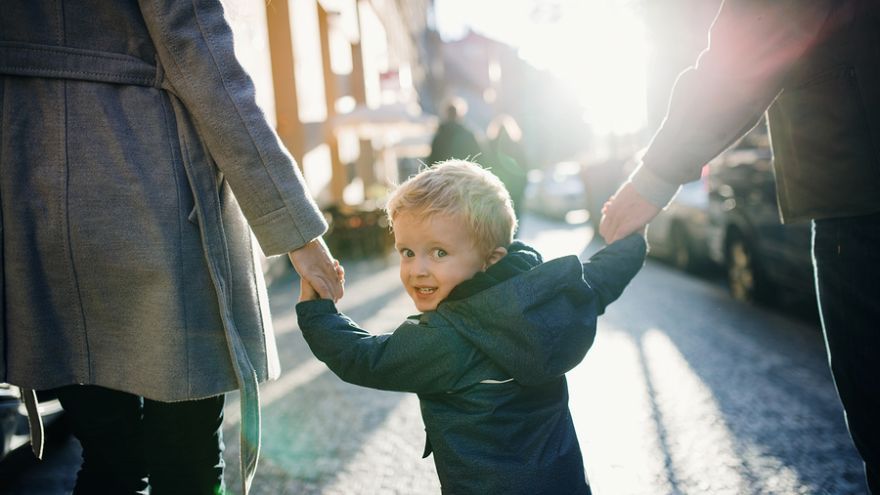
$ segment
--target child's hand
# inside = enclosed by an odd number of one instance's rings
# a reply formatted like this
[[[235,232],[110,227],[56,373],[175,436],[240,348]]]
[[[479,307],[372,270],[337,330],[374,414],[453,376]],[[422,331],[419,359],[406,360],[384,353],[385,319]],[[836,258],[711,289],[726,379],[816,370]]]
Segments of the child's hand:
[[[318,293],[305,278],[300,278],[300,291],[299,302],[322,299]],[[341,284],[345,283],[344,274],[344,268],[339,264],[338,260],[334,260],[334,266],[338,279]]]
[[[320,299],[320,297],[315,289],[308,282],[305,278],[300,278],[300,289],[299,302],[307,301],[316,300]]]

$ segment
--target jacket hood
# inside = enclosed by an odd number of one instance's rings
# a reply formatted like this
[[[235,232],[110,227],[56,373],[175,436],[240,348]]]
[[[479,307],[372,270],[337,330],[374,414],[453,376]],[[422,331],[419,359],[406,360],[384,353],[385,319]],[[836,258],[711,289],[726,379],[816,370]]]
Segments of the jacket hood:
[[[596,330],[596,320],[600,309],[595,291],[584,280],[582,263],[574,256],[567,256],[544,263],[539,253],[523,243],[516,241],[509,246],[507,255],[495,264],[456,287],[436,310],[460,334],[522,385],[537,385],[561,376],[580,362],[592,344]]]

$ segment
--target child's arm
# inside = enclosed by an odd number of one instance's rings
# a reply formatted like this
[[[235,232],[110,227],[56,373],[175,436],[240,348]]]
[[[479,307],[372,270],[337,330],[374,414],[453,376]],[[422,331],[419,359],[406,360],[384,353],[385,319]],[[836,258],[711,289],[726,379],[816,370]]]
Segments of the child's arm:
[[[304,337],[315,356],[346,382],[378,389],[426,393],[440,393],[451,389],[463,369],[467,369],[468,353],[462,353],[451,345],[449,333],[413,322],[405,322],[390,334],[374,335],[361,328],[344,314],[339,313],[332,301],[323,299],[301,302],[296,306],[298,321]]]
[[[585,280],[594,290],[598,296],[597,307],[601,315],[606,307],[620,296],[624,289],[644,264],[647,248],[643,234],[637,233],[628,236],[607,246],[592,256],[583,266]]]

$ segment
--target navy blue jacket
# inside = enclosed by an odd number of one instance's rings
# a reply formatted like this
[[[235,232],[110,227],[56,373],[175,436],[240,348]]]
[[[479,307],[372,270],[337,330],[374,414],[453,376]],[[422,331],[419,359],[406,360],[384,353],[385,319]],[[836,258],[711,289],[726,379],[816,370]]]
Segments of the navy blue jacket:
[[[568,406],[568,392],[564,374],[580,362],[595,338],[597,316],[617,297],[643,264],[646,248],[642,237],[634,234],[602,250],[583,264],[573,255],[543,263],[539,254],[527,245],[514,241],[504,259],[460,285],[436,309],[404,322],[392,333],[374,336],[337,311],[331,300],[301,302],[297,307],[299,325],[313,353],[346,382],[374,388],[418,393],[427,434],[426,457],[432,450],[444,494],[526,494],[589,494],[582,458]]]

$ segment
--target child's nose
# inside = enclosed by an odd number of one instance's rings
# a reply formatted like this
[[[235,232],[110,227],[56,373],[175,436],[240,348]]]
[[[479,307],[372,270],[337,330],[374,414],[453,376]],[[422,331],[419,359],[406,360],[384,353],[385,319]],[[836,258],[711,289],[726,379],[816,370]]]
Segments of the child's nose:
[[[428,267],[428,263],[426,259],[422,258],[418,258],[414,264],[414,274],[417,276],[425,276],[429,273]]]

